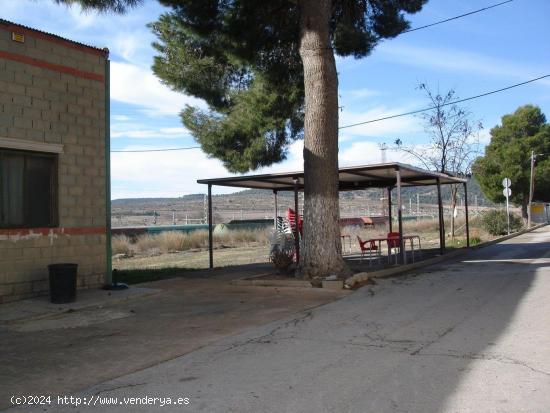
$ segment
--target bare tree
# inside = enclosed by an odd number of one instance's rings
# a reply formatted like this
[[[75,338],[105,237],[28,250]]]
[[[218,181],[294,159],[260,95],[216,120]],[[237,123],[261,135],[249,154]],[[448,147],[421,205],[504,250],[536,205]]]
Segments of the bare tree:
[[[395,142],[396,149],[406,152],[427,169],[458,176],[469,176],[471,172],[471,167],[479,152],[479,133],[483,126],[480,120],[474,120],[472,112],[452,102],[458,100],[454,88],[443,94],[439,90],[435,94],[426,83],[421,83],[417,88],[424,92],[431,106],[431,110],[424,112],[420,116],[424,123],[425,131],[429,137],[429,143],[417,145],[406,144],[398,138]],[[451,220],[451,237],[454,242],[455,234],[455,211],[457,203],[458,185],[452,184],[451,189],[450,205],[452,213]]]

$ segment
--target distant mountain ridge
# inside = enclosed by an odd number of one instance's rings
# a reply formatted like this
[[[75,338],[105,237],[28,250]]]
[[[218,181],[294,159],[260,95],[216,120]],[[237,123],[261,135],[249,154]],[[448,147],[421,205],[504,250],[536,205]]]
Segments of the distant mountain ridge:
[[[112,207],[134,207],[145,204],[150,205],[169,206],[174,204],[203,202],[205,194],[198,193],[194,194],[190,194],[179,197],[161,198],[153,198],[149,197],[141,198],[132,198],[116,199],[112,201]],[[249,198],[257,202],[261,199],[270,202],[273,198],[273,194],[271,190],[251,189],[248,189],[228,194],[213,195],[217,201],[225,200],[231,203],[233,199]],[[407,199],[410,197],[415,197],[418,193],[422,199],[421,203],[437,203],[436,186],[425,186],[423,187],[404,187],[402,190],[402,198]],[[365,190],[341,192],[340,196],[342,200],[367,199],[374,202],[380,198],[381,189],[369,189]],[[470,178],[468,185],[468,191],[469,203],[473,205],[476,198],[479,205],[494,205],[483,194],[479,185],[475,179]],[[450,187],[447,185],[442,185],[442,197],[445,203],[450,196]],[[280,199],[293,198],[293,192],[289,191],[282,191],[277,194]],[[459,190],[460,195],[463,190]]]
[[[160,197],[154,198],[149,197],[139,198],[124,198],[116,199],[112,200],[112,206],[128,206],[136,204],[149,203],[166,202],[189,201],[193,201],[202,200],[205,195],[198,193],[196,194],[191,194],[185,195],[181,197],[172,198],[164,198]]]

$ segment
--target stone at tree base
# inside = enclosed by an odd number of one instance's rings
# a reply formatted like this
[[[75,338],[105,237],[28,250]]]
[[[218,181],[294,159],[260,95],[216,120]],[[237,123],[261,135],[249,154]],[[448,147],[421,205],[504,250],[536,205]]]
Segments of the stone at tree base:
[[[361,273],[357,273],[350,277],[346,279],[344,283],[346,287],[347,287],[351,289],[357,288],[364,284],[366,284],[369,280],[369,274],[366,272],[359,272]]]

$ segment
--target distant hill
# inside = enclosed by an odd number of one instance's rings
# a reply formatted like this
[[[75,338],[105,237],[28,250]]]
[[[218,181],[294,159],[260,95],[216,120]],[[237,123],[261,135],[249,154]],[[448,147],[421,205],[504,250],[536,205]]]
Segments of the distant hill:
[[[207,213],[205,194],[192,194],[174,198],[137,198],[113,200],[112,205],[113,222],[118,226],[147,225],[154,225],[178,223],[203,223]],[[222,194],[213,196],[213,212],[215,222],[227,222],[233,219],[251,219],[268,218],[273,216],[274,200],[273,192],[269,190],[250,189],[227,194]],[[340,207],[342,216],[354,216],[386,214],[386,189],[369,189],[365,190],[340,192]],[[425,186],[423,187],[404,187],[402,191],[402,200],[406,212],[410,206],[415,213],[417,200],[421,211],[433,211],[437,204],[437,191],[435,186]],[[484,197],[478,184],[474,179],[470,179],[468,186],[469,204],[473,207],[477,206],[481,207],[494,206]],[[278,205],[280,214],[289,207],[294,208],[294,194],[290,191],[283,191],[278,193]],[[443,204],[449,205],[450,189],[449,185],[442,185]],[[299,193],[299,200],[300,209],[303,203],[303,194]],[[462,204],[462,189],[460,189],[458,206]],[[396,198],[394,190],[394,202]]]
[[[116,199],[112,200],[112,206],[128,206],[141,204],[146,203],[162,203],[184,201],[191,201],[202,200],[204,198],[204,194],[189,194],[181,197],[175,198],[126,198]]]
[[[437,191],[436,186],[426,186],[422,187],[402,187],[402,195],[405,200],[411,197],[415,197],[418,193],[422,198],[422,202],[436,204],[437,202]],[[340,192],[340,199],[343,201],[366,198],[374,201],[379,200],[382,189],[368,189],[366,190]],[[477,196],[478,205],[490,206],[494,204],[484,196],[478,183],[473,177],[468,180],[468,193],[469,203],[473,205]],[[263,197],[273,199],[273,194],[271,190],[248,189],[236,193],[220,195],[216,195],[217,198],[244,198],[255,199]],[[442,197],[444,202],[450,198],[450,185],[442,185]],[[279,199],[284,198],[293,198],[294,194],[290,191],[278,192]],[[462,196],[462,187],[459,191],[459,196]]]

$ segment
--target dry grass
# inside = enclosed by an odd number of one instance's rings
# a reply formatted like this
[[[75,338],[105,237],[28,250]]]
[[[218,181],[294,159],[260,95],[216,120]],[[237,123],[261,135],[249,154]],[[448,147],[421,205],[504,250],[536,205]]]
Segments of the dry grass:
[[[152,256],[138,256],[128,259],[114,260],[113,267],[120,270],[143,269],[151,269],[174,268],[200,269],[208,268],[209,264],[209,254],[206,248],[198,251],[194,250],[190,251],[186,251],[170,254],[163,254]],[[243,265],[255,263],[265,263],[269,262],[268,247],[263,246],[248,246],[220,249],[216,249],[214,253],[214,265],[218,267],[238,265]]]
[[[123,254],[127,256],[132,256],[131,242],[129,238],[125,235],[117,235],[112,238],[112,254],[115,255],[119,254]]]
[[[113,237],[113,253],[124,253],[128,256],[136,255],[132,259],[115,260],[113,267],[120,269],[177,267],[184,268],[208,268],[208,231],[196,231],[191,233],[177,232],[166,232],[155,235],[145,235],[140,237],[133,243],[126,237]],[[238,265],[263,262],[269,262],[269,236],[271,229],[264,230],[231,230],[225,233],[214,235],[215,261],[215,266]],[[421,236],[423,248],[437,248],[439,244],[439,236],[438,219],[433,220],[407,221],[403,223],[404,233],[408,235],[414,234]],[[381,225],[374,228],[346,227],[341,229],[341,233],[351,235],[352,253],[359,253],[359,248],[356,236],[360,236],[363,240],[375,238],[386,238],[388,230],[386,226]],[[477,219],[472,219],[470,223],[470,237],[472,245],[492,239],[477,223]],[[465,235],[464,220],[458,219],[456,223],[456,238],[453,244],[448,236],[446,243],[448,247],[462,247],[465,242]],[[349,254],[349,245],[346,238],[344,249],[345,253]],[[445,226],[448,232],[450,223],[446,221]],[[393,230],[397,230],[396,223]],[[115,241],[117,245],[115,250]]]
[[[133,248],[139,253],[145,253],[155,248],[160,252],[160,249],[158,249],[158,244],[155,237],[148,234],[146,235],[139,236],[133,244]]]
[[[215,234],[214,238],[214,242],[223,244],[224,245],[237,246],[248,245],[257,243],[266,244],[268,243],[269,234],[271,231],[269,228],[264,230],[232,230],[222,234]]]
[[[164,253],[171,253],[206,248],[208,245],[208,231],[196,231],[187,233],[175,231],[168,231],[153,235],[149,234],[140,236],[132,243],[130,239],[123,235],[113,237],[112,246],[113,250],[113,254],[124,254],[129,257],[135,254],[148,256],[152,256]],[[266,245],[268,241],[268,230],[255,231],[251,230],[235,230],[220,234],[214,234],[214,243],[232,247],[248,246],[260,244]]]

